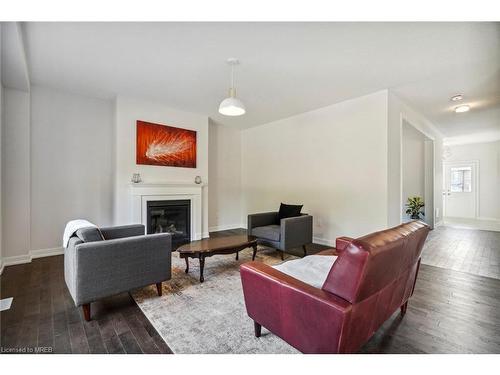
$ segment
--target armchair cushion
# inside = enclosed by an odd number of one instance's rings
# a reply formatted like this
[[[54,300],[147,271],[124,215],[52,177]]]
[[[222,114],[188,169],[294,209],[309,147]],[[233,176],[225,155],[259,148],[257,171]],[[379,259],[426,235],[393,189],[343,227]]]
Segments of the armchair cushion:
[[[318,288],[322,287],[328,275],[331,268],[337,259],[337,256],[307,256],[303,258],[288,261],[272,267],[279,271],[314,287]]]
[[[281,203],[280,208],[278,214],[279,220],[290,217],[294,217],[302,215],[301,214],[301,210],[303,206],[304,205],[290,205]]]
[[[262,226],[253,228],[251,232],[251,234],[259,238],[277,242],[281,241],[280,240],[280,225],[269,225],[265,226]]]

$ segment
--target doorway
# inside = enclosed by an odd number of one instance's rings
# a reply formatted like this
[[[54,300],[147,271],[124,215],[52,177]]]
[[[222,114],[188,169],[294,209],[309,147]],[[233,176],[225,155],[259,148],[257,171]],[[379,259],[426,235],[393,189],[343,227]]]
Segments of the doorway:
[[[408,198],[419,197],[423,200],[425,205],[420,219],[425,222],[432,228],[434,227],[435,218],[434,213],[434,140],[415,126],[405,119],[402,119],[401,126],[401,174],[402,178],[401,183],[401,222],[411,221],[411,217],[406,213]]]
[[[462,162],[445,162],[443,168],[444,174],[443,209],[445,218],[455,218],[474,219],[478,217],[478,202],[479,180],[478,176],[479,170],[477,161],[466,161]]]

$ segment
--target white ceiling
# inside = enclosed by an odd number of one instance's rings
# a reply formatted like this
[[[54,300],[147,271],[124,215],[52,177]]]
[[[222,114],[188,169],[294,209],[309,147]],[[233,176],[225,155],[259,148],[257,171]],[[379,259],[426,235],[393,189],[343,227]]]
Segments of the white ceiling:
[[[25,23],[28,60],[32,82],[83,93],[108,97],[119,93],[165,101],[168,106],[208,115],[216,122],[246,128],[297,114],[389,87],[426,115],[447,136],[500,130],[500,23]],[[224,61],[229,57],[238,57],[241,63],[236,72],[237,94],[247,107],[247,114],[236,119],[219,115],[217,111],[220,101],[227,95],[229,70]],[[463,93],[472,110],[464,114],[455,114],[449,98],[455,93]]]

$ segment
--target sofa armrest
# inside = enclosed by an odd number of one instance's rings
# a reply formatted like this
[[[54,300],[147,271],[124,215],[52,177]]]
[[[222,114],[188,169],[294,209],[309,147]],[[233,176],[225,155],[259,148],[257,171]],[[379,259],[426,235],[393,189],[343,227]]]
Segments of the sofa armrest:
[[[110,240],[114,239],[130,237],[144,235],[145,233],[145,226],[141,224],[134,224],[130,225],[127,225],[110,227],[106,227],[100,228],[100,230],[105,240]]]
[[[97,299],[170,279],[171,275],[171,235],[166,233],[146,235],[103,241],[78,244],[75,248],[74,276],[76,280],[74,300],[77,305],[93,301]]]
[[[354,239],[353,238],[342,236],[344,237],[340,237],[336,238],[336,248],[337,254],[339,254],[344,251],[347,247]]]
[[[278,212],[267,212],[265,213],[249,214],[248,217],[247,228],[248,234],[251,234],[251,230],[256,227],[271,225],[278,223]]]
[[[280,224],[280,231],[281,229],[280,239],[282,250],[286,250],[312,243],[313,229],[313,217],[309,215],[303,215],[301,216],[293,217],[281,219]]]
[[[340,351],[339,345],[344,327],[349,318],[352,304],[336,296],[298,280],[260,262],[249,262],[240,266],[240,270],[246,307],[249,317],[286,341],[299,350],[306,353],[332,353]]]

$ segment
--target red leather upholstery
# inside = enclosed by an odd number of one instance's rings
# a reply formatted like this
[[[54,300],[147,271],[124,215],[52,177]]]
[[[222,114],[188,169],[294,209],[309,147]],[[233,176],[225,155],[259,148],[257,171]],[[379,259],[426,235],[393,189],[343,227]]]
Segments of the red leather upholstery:
[[[337,254],[339,254],[346,249],[346,248],[353,240],[352,238],[348,237],[340,237],[336,239],[336,248]]]
[[[248,314],[254,320],[304,353],[343,353],[356,352],[399,307],[406,303],[413,292],[420,261],[420,256],[429,228],[425,223],[415,221],[356,239],[340,240],[337,244],[345,245],[321,289],[315,288],[262,263],[252,262],[241,265],[241,274],[244,296]]]

